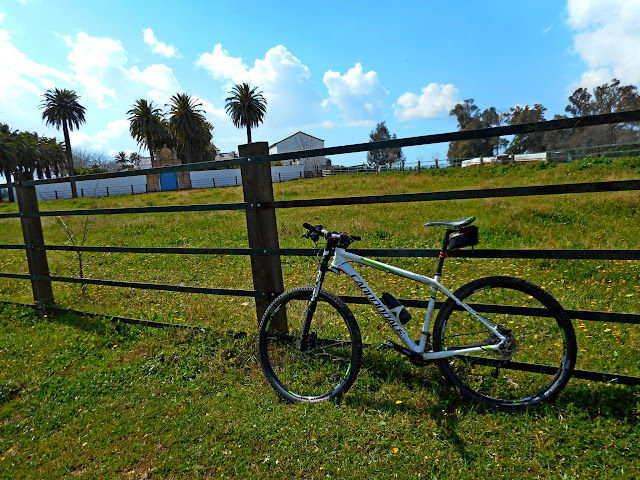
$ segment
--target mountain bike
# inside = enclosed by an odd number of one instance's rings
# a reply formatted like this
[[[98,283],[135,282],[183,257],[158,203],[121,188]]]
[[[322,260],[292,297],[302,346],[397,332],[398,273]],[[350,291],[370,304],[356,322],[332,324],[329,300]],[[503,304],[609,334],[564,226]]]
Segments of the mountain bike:
[[[382,346],[395,350],[420,367],[435,360],[446,379],[463,394],[482,404],[506,408],[533,405],[554,398],[566,385],[574,368],[577,349],[574,329],[564,309],[554,297],[540,287],[524,279],[505,276],[492,276],[476,279],[452,292],[440,283],[445,259],[451,250],[477,245],[479,229],[473,224],[475,216],[461,220],[425,223],[427,227],[438,226],[445,230],[435,276],[428,277],[348,252],[347,248],[361,237],[326,230],[320,225],[303,224],[306,237],[317,243],[320,238],[326,239],[314,285],[294,288],[283,293],[271,303],[260,322],[258,344],[260,363],[269,383],[284,400],[291,402],[313,402],[341,398],[353,384],[360,370],[363,346],[359,326],[352,312],[340,297],[322,288],[326,273],[344,274],[353,281],[402,342],[385,341]],[[420,283],[431,289],[420,337],[415,341],[403,327],[412,315],[395,297],[385,292],[379,298],[355,270],[354,265],[366,266]],[[430,325],[435,310],[437,293],[447,297],[438,311],[431,336]]]

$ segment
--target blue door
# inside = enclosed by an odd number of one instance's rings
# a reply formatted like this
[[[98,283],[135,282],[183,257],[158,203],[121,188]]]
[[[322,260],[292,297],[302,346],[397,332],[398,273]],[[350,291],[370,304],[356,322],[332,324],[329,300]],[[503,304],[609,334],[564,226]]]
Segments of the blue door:
[[[177,175],[174,171],[169,173],[160,173],[160,186],[162,191],[171,190],[177,190]]]

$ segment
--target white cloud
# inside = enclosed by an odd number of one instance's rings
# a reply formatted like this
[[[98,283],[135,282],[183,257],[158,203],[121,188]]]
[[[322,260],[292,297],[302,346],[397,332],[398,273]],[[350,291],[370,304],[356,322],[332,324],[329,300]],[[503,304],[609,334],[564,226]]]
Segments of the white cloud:
[[[640,57],[637,53],[640,49],[640,3],[636,0],[568,0],[568,23],[574,30],[574,49],[588,65],[589,69],[582,76],[579,85],[587,87],[589,83],[610,81],[612,77],[618,78],[624,83],[640,83]],[[601,80],[608,73],[608,78]]]
[[[132,80],[139,81],[141,86],[146,87],[146,94],[154,101],[162,105],[168,102],[171,95],[183,91],[180,86],[171,69],[165,65],[161,64],[157,64],[146,67],[143,71],[139,70],[137,66],[132,67],[127,73],[128,77]]]
[[[211,52],[201,54],[195,64],[209,72],[213,79],[223,82],[221,94],[223,99],[234,84],[249,82],[252,87],[257,86],[259,91],[262,91],[267,102],[267,113],[264,123],[278,128],[304,125],[318,121],[321,114],[319,94],[310,80],[311,74],[308,68],[284,46],[279,45],[268,50],[263,59],[256,59],[250,68],[241,58],[231,56],[228,51],[224,50],[221,44],[217,44]]]
[[[222,49],[222,45],[217,43],[212,52],[202,53],[196,62],[196,67],[201,67],[208,71],[212,75],[214,79],[228,79],[235,83],[241,83],[249,81],[249,68],[243,63],[241,58],[231,57],[227,51]]]
[[[171,95],[182,90],[170,67],[162,64],[152,65],[141,70],[138,66],[126,68],[128,60],[126,53],[120,42],[110,38],[100,38],[92,37],[85,33],[79,33],[71,46],[71,51],[68,57],[71,69],[75,74],[75,78],[84,88],[86,94],[96,102],[100,108],[106,108],[113,103],[129,102],[133,98],[149,97],[160,103],[166,102]]]
[[[90,37],[87,33],[82,32],[77,35],[76,41],[71,46],[71,51],[68,56],[71,70],[75,73],[76,80],[85,88],[89,97],[93,98],[101,108],[107,106],[105,97],[115,98],[116,93],[122,85],[120,81],[124,73],[123,65],[128,61],[124,49],[119,42],[110,38],[102,38]]]
[[[394,112],[396,117],[399,121],[407,121],[428,118],[434,118],[442,116],[447,116],[449,112],[457,103],[458,89],[451,84],[443,85],[439,85],[432,83],[427,86],[422,88],[420,95],[409,92],[405,93],[399,97],[396,103]]]
[[[148,28],[143,31],[144,42],[152,47],[152,51],[159,54],[169,58],[173,57],[177,55],[177,48],[172,45],[167,45],[166,43],[158,41],[152,29]]]
[[[2,24],[4,20],[5,15],[4,13],[0,13],[0,24]]]
[[[542,34],[545,35],[551,31],[552,27],[552,25],[549,25],[542,30]]]
[[[131,143],[131,139],[129,131],[129,123],[128,119],[118,119],[120,120],[110,121],[105,129],[98,131],[95,135],[91,135],[79,130],[75,130],[70,133],[71,144],[75,147],[82,147],[100,150],[106,149],[110,147],[112,141],[123,138],[129,143]],[[115,150],[124,150],[122,148]]]
[[[227,122],[229,118],[223,108],[216,108],[211,102],[196,95],[192,95],[193,99],[197,102],[202,104],[202,108],[205,112],[205,116],[209,122],[211,122],[214,126],[220,122]]]
[[[37,106],[40,101],[40,97],[45,90],[54,86],[58,83],[71,81],[69,75],[46,65],[38,63],[30,59],[13,45],[9,33],[5,30],[0,29],[0,73],[0,101],[3,117],[10,113],[24,115],[37,111]]]
[[[256,59],[253,67],[249,68],[240,58],[230,56],[228,52],[222,48],[222,44],[217,44],[212,52],[202,54],[196,62],[196,66],[204,68],[216,79],[226,79],[235,84],[245,82],[258,85],[263,89],[273,88],[279,82],[292,80],[302,82],[310,78],[309,69],[283,46],[279,45],[268,50],[264,59]]]
[[[573,93],[577,89],[582,87],[591,90],[598,86],[602,85],[605,83],[610,83],[614,76],[608,68],[601,68],[603,69],[591,70],[584,72],[579,80],[571,84],[568,88],[568,93]]]
[[[382,113],[384,100],[388,93],[380,83],[376,71],[370,71],[364,74],[361,63],[357,63],[354,67],[348,70],[346,74],[342,75],[329,69],[324,75],[323,80],[328,89],[329,97],[323,101],[323,105],[326,109],[330,104],[336,105],[347,119],[356,121],[361,120],[377,119],[381,117]]]

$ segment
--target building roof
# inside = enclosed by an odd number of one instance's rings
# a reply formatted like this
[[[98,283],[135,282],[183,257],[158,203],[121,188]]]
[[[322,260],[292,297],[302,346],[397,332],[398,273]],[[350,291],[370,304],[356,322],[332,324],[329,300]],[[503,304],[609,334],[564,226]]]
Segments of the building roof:
[[[297,132],[269,146],[269,148],[271,148],[299,134],[301,134],[315,139],[319,141],[324,142],[324,140],[318,138],[300,131]]]

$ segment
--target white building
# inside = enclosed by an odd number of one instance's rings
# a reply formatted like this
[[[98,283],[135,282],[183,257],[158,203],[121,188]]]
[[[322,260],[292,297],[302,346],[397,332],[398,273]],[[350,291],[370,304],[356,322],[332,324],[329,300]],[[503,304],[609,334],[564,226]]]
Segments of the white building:
[[[232,160],[238,158],[238,154],[234,151],[233,151],[226,153],[218,152],[215,158],[215,161],[219,161]]]
[[[541,152],[543,153],[523,154],[500,154],[496,156],[484,157],[478,157],[462,161],[461,167],[477,166],[516,163],[522,163],[542,161],[549,161],[552,159],[551,152]]]
[[[324,140],[314,137],[300,131],[270,146],[269,151],[270,155],[281,153],[285,153],[324,148]],[[298,159],[284,161],[284,165],[304,165],[304,171],[311,171],[321,169],[326,166],[326,160],[324,156],[318,156],[314,157],[302,157]]]

